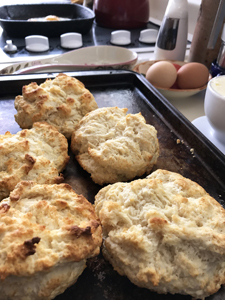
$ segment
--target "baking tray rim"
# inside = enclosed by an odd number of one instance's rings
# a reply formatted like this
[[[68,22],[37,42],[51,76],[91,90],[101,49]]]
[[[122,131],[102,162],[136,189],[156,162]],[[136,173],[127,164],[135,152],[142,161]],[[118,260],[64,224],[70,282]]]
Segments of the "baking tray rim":
[[[112,78],[119,76],[122,78],[126,78],[123,76],[131,76],[133,80],[137,79],[142,85],[146,89],[153,94],[159,99],[161,103],[175,118],[179,120],[181,125],[185,126],[192,136],[196,139],[197,143],[201,143],[206,151],[208,150],[208,153],[202,153],[203,157],[203,162],[214,157],[212,165],[216,162],[218,163],[219,169],[225,168],[225,155],[193,125],[178,109],[171,104],[169,100],[164,97],[152,84],[148,82],[146,78],[142,74],[135,72],[131,70],[112,70],[97,70],[75,71],[68,71],[62,72],[70,76],[78,78],[81,82],[84,77],[93,78],[100,77],[106,79],[106,77]],[[0,96],[2,93],[2,84],[3,86],[7,83],[11,85],[14,82],[26,81],[30,82],[34,80],[46,80],[46,78],[53,79],[60,72],[53,72],[51,73],[25,74],[16,74],[4,75],[0,76]],[[223,183],[223,178],[217,175],[217,179]],[[169,124],[170,126],[171,121],[166,122]],[[197,145],[195,144],[193,139],[193,146]],[[218,171],[218,166],[215,170]],[[200,155],[200,160],[202,157]],[[211,161],[206,161],[209,163]],[[179,136],[179,129],[178,134]]]
[[[110,78],[120,76],[120,78],[127,78],[127,76],[135,80],[137,79],[147,90],[156,95],[160,102],[171,111],[173,115],[181,121],[193,134],[197,136],[200,141],[204,142],[209,150],[212,154],[217,156],[218,160],[220,160],[221,165],[225,166],[225,162],[224,155],[201,134],[196,127],[179,112],[169,101],[148,82],[144,76],[138,73],[132,71],[124,70],[97,70],[93,71],[83,71],[67,72],[63,72],[66,74],[77,78],[82,81],[82,78],[96,78],[97,75],[101,78],[105,78],[107,75]],[[48,78],[53,78],[59,73],[52,73],[50,74],[44,73],[40,74],[10,75],[0,76],[0,98],[2,94],[1,87],[5,84],[21,83],[21,81],[25,81],[30,82],[37,79],[42,80]],[[156,294],[154,298],[157,297],[164,296]],[[169,295],[167,299],[172,299]],[[183,295],[180,295],[181,299],[183,298]],[[175,297],[174,297],[174,299],[180,299]],[[146,94],[143,95],[147,98]],[[60,294],[59,297],[62,295],[64,294]],[[138,86],[134,85],[136,87]]]

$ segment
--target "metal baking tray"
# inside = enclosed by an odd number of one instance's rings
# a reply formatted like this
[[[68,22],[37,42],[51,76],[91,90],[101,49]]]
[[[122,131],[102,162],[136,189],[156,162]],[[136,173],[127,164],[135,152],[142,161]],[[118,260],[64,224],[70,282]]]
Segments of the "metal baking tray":
[[[95,16],[94,12],[90,9],[84,6],[77,4],[64,4],[60,3],[54,4],[49,4],[44,3],[40,4],[25,4],[5,5],[0,7],[0,23],[3,29],[9,36],[14,37],[24,37],[30,35],[42,35],[50,37],[59,36],[70,31],[79,33],[84,34],[88,33],[92,27]],[[33,22],[26,21],[30,18],[45,17],[49,15],[55,15],[59,17],[69,18],[71,20],[59,21],[31,21]]]
[[[158,137],[160,148],[160,155],[154,169],[161,168],[176,172],[198,183],[225,208],[225,156],[208,140],[165,98],[141,75],[132,71],[116,70],[98,70],[100,71],[64,72],[69,75],[78,78],[94,95],[99,107],[117,106],[121,108],[126,107],[129,113],[142,113],[148,123],[154,125],[158,132]],[[191,296],[173,295],[169,294],[163,295],[135,286],[125,277],[121,276],[115,272],[110,264],[101,255],[89,260],[86,268],[76,283],[54,299],[61,300],[140,300],[146,299],[156,300],[191,300]],[[20,129],[14,118],[15,111],[14,104],[15,96],[20,95],[22,91],[22,86],[34,81],[39,84],[49,78],[54,78],[57,73],[49,74],[11,75],[0,77],[0,134],[4,134],[7,130],[14,134]],[[92,204],[96,194],[102,187],[94,183],[87,172],[80,167],[70,152],[70,160],[64,172],[65,182],[69,183],[78,194],[83,194]],[[225,299],[225,290],[223,286],[217,293],[207,298],[207,300],[218,300]]]

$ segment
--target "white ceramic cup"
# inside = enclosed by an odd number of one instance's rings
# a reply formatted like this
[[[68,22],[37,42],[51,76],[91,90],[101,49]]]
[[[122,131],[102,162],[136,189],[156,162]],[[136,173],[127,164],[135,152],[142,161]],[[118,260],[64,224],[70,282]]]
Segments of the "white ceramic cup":
[[[207,86],[204,102],[204,106],[205,114],[208,120],[208,121],[212,128],[214,137],[220,141],[220,142],[225,143],[225,75],[221,76],[219,76],[212,78],[209,82]]]

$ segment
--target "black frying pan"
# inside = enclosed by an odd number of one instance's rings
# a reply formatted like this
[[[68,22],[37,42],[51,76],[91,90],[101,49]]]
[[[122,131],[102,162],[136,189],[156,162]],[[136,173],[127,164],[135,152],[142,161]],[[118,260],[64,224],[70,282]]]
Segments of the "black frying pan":
[[[89,32],[92,26],[95,16],[94,12],[90,9],[81,5],[75,4],[27,4],[21,5],[6,5],[0,7],[0,23],[4,31],[11,37],[24,37],[30,35],[42,35],[50,37],[57,36],[69,32],[75,32],[85,34]],[[30,22],[26,20],[30,18],[45,17],[49,15],[54,15],[65,18],[69,18],[71,20],[61,21],[44,21]]]

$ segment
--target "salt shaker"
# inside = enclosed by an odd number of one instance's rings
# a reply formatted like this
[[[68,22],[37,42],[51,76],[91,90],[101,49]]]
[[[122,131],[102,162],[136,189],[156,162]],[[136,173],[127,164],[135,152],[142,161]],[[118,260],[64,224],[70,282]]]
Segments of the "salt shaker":
[[[157,39],[155,48],[154,55],[155,60],[165,59],[174,60],[184,61],[187,44],[188,26],[188,7],[187,0],[169,0],[166,10],[159,32]]]
[[[211,79],[208,84],[207,87],[204,102],[204,106],[205,114],[211,127],[212,127],[213,131],[212,133],[215,138],[222,143],[225,144],[225,117],[224,119],[225,111],[225,75],[221,75],[223,76],[218,76]]]

